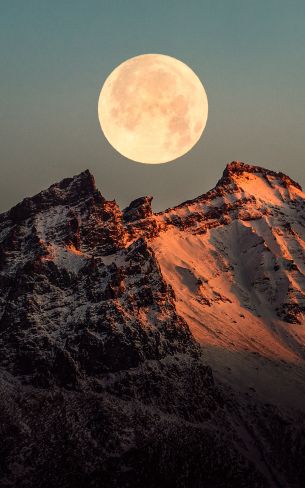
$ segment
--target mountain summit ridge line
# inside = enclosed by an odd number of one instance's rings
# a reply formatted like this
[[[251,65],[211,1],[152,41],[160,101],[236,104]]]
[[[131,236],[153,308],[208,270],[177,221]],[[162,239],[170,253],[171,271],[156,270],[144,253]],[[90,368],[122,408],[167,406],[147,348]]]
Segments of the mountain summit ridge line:
[[[221,178],[219,179],[214,188],[198,196],[171,207],[170,207],[155,213],[157,214],[161,214],[172,208],[177,208],[194,201],[208,197],[210,193],[218,187],[222,185],[223,181],[230,177],[231,174],[254,173],[260,173],[263,175],[268,175],[281,178],[286,184],[294,186],[302,191],[301,185],[285,174],[280,171],[278,172],[255,165],[247,164],[237,160],[235,160],[226,165]],[[85,169],[73,177],[67,177],[63,179],[58,183],[54,183],[44,190],[32,196],[26,197],[10,209],[0,214],[6,214],[22,204],[26,204],[27,200],[37,200],[39,196],[55,188],[62,187],[63,189],[72,183],[77,181],[84,182],[84,187],[88,184],[88,190],[93,192],[97,191],[100,192],[97,188],[94,176],[91,173],[89,169]],[[149,198],[153,199],[153,197],[137,197],[133,202],[142,198]]]

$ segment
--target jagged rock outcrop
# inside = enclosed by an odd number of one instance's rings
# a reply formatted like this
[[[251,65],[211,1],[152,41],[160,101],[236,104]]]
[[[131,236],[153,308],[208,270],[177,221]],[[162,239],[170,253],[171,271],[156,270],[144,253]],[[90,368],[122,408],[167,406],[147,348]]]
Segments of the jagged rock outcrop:
[[[2,216],[0,225],[2,240],[0,249],[2,266],[0,284],[1,304],[0,317],[0,360],[12,374],[19,375],[27,382],[44,387],[54,384],[72,386],[81,382],[84,374],[91,376],[136,366],[145,359],[159,359],[169,354],[190,352],[196,354],[198,349],[185,322],[176,312],[172,289],[165,282],[153,252],[145,238],[141,237],[126,245],[130,237],[116,203],[106,201],[95,187],[93,178],[87,170],[75,178],[65,180],[31,199],[27,199]]]
[[[151,197],[140,197],[121,212],[115,201],[107,201],[96,188],[92,175],[87,171],[56,184],[0,215],[0,369],[0,485],[4,487],[82,488],[101,486],[127,488],[182,487],[302,487],[304,478],[305,332],[305,196],[300,186],[284,174],[233,161],[226,168],[216,187],[204,195],[157,214],[152,211]]]
[[[123,210],[123,220],[131,238],[134,238],[142,236],[147,238],[151,238],[157,236],[159,232],[161,227],[158,223],[153,213],[151,204],[152,200],[152,197],[141,197],[131,202],[129,206]]]
[[[125,223],[126,222],[132,222],[150,217],[153,213],[151,203],[153,197],[141,197],[131,202],[129,206],[124,209],[123,213]]]

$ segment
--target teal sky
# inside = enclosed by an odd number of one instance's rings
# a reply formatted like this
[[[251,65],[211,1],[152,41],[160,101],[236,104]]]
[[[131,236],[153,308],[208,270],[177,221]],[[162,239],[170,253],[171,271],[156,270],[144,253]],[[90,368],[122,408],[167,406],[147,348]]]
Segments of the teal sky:
[[[305,0],[167,0],[111,0],[52,0],[1,0],[0,7],[0,148],[1,154],[0,211],[4,211],[24,197],[35,193],[52,183],[87,168],[95,175],[97,184],[104,196],[116,200],[123,206],[132,199],[145,194],[154,195],[154,209],[159,210],[203,193],[215,185],[227,162],[236,159],[285,172],[305,186]],[[160,165],[144,165],[127,160],[110,146],[101,132],[97,116],[97,104],[100,89],[107,75],[123,60],[142,53],[162,53],[176,57],[190,66],[198,74],[206,89],[209,101],[209,117],[206,129],[200,141],[189,154],[171,163]]]

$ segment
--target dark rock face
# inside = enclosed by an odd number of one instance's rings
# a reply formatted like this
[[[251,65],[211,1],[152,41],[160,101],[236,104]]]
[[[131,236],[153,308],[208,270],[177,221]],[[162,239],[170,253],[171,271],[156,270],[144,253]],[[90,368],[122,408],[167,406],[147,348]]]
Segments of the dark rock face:
[[[153,214],[151,205],[152,197],[140,197],[132,202],[128,207],[123,210],[123,220],[125,224],[127,230],[131,238],[135,238],[140,236],[144,236],[150,238],[157,236],[159,232],[160,228]]]
[[[133,222],[140,219],[144,219],[152,215],[152,209],[151,205],[152,197],[146,197],[141,197],[131,202],[129,206],[123,211],[123,217],[126,222]]]
[[[238,395],[225,384],[215,382],[211,368],[206,364],[185,320],[177,311],[177,303],[172,286],[164,279],[152,241],[169,227],[187,230],[193,235],[221,225],[226,226],[234,219],[259,220],[267,211],[254,197],[244,196],[234,201],[221,200],[218,206],[208,204],[206,209],[185,212],[172,209],[158,215],[152,213],[150,197],[138,198],[121,213],[115,201],[107,201],[96,188],[91,174],[86,171],[75,177],[67,179],[24,201],[0,217],[0,485],[4,487],[67,488],[89,487],[152,488],[159,486],[189,488],[214,487],[301,487],[305,476],[303,460],[305,430],[303,414],[296,410],[288,412],[243,394]],[[189,203],[206,202],[234,193],[238,186],[231,176],[244,171],[246,165],[231,162],[216,189]],[[277,313],[286,315],[290,322],[303,312],[289,303]],[[282,174],[283,189],[296,184]],[[258,171],[257,167],[246,167],[247,171]],[[293,222],[287,232],[294,232]],[[279,178],[267,172],[266,177]]]
[[[107,372],[134,367],[146,359],[158,359],[168,354],[183,353],[197,353],[197,347],[184,320],[177,314],[171,292],[164,280],[153,252],[144,238],[140,237],[126,247],[128,232],[124,226],[121,213],[115,202],[107,202],[94,187],[92,176],[87,171],[74,179],[66,180],[33,198],[25,201],[26,212],[21,211],[22,205],[2,216],[1,229],[4,236],[0,249],[2,266],[1,279],[0,360],[13,375],[20,375],[24,381],[43,387],[54,385],[73,387],[81,382],[84,375],[94,376]]]

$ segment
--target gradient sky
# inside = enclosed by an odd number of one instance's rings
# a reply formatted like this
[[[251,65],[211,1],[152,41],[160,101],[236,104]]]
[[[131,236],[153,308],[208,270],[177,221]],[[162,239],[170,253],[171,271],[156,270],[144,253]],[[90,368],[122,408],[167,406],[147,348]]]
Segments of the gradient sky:
[[[52,183],[88,168],[95,176],[98,187],[106,198],[115,199],[122,207],[138,196],[147,194],[154,195],[154,209],[159,210],[204,193],[216,184],[227,162],[236,159],[285,172],[305,186],[305,0],[153,0],[60,0],[1,0],[0,9],[0,134],[1,168],[0,191],[0,211],[4,211],[25,197],[38,192]],[[104,80],[116,66],[126,59],[142,53],[162,53],[176,57],[190,66],[198,74],[206,89],[209,101],[209,118],[203,137],[191,152],[176,161],[161,165],[145,165],[129,161],[115,151],[104,138],[97,117],[98,96]]]

